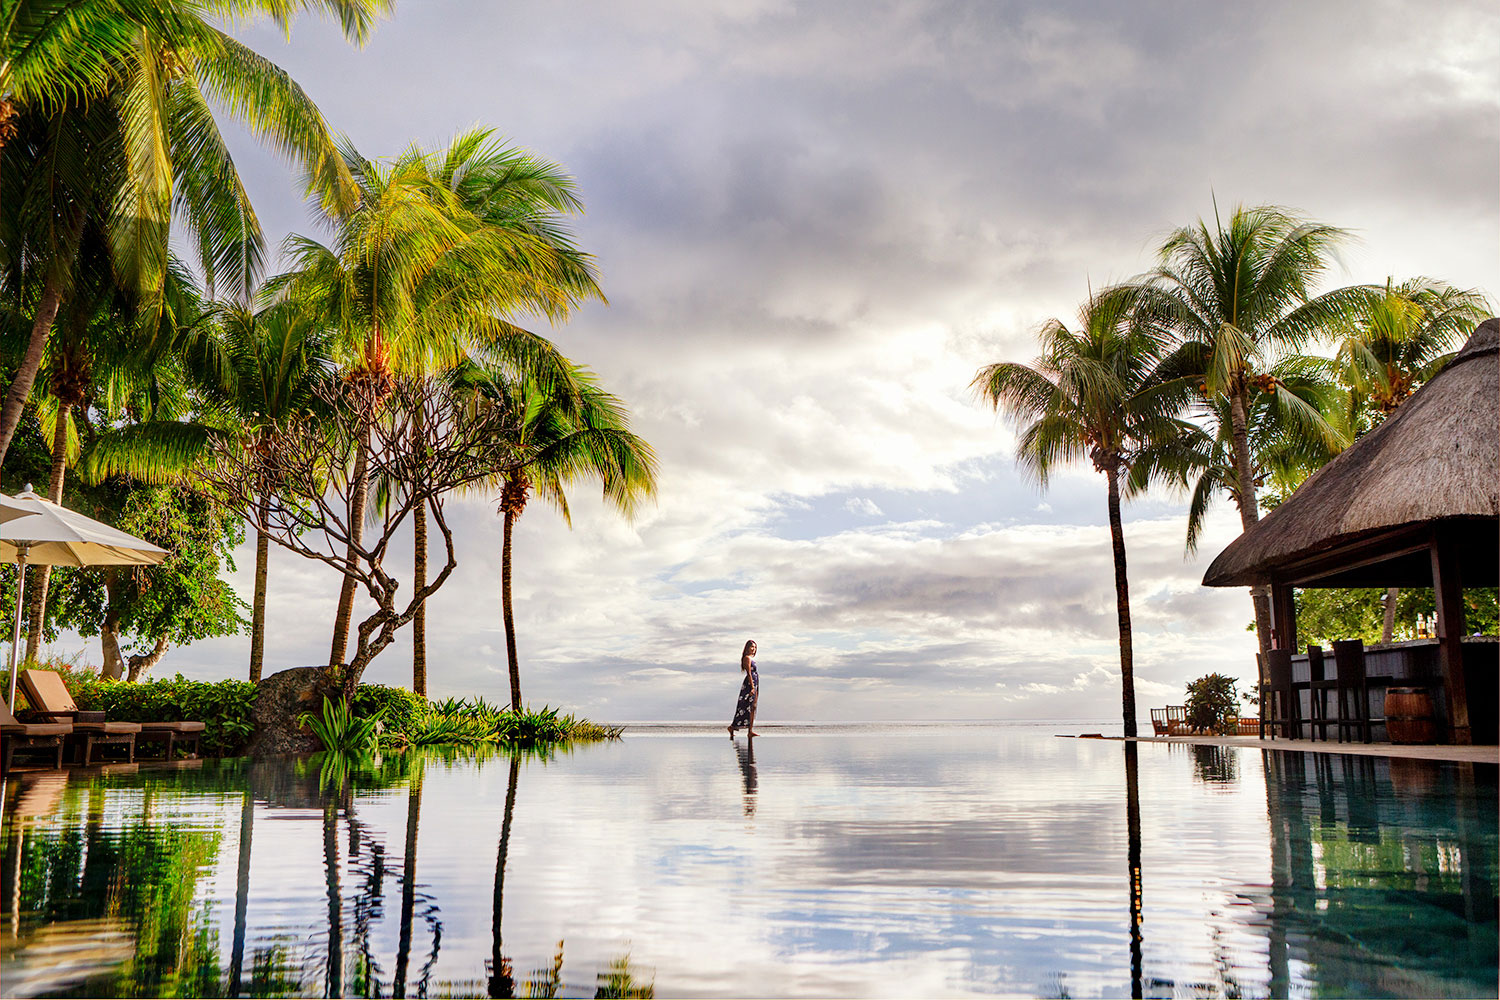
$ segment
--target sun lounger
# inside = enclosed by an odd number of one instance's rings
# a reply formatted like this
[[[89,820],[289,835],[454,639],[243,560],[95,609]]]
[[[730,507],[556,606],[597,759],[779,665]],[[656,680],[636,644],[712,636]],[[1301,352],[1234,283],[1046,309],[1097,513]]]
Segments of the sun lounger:
[[[0,704],[0,737],[4,741],[3,760],[0,771],[9,772],[14,754],[17,750],[40,750],[55,751],[54,770],[62,767],[65,738],[73,732],[73,726],[69,723],[20,723],[8,709]]]
[[[30,669],[19,672],[18,683],[36,714],[58,721],[72,722],[73,740],[79,751],[79,758],[85,766],[91,763],[95,746],[120,745],[127,747],[127,761],[134,762],[136,740],[143,730],[142,724],[104,721],[102,712],[80,712],[59,676],[53,671]]]

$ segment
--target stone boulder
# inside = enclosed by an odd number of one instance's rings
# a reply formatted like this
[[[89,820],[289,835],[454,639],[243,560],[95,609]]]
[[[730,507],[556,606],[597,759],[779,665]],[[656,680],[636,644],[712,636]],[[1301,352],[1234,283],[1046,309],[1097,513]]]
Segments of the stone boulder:
[[[304,712],[321,713],[324,696],[338,697],[340,688],[326,667],[308,666],[286,669],[263,678],[257,685],[257,696],[252,716],[255,727],[247,751],[250,756],[311,753],[323,748],[311,731],[301,726],[298,720]]]

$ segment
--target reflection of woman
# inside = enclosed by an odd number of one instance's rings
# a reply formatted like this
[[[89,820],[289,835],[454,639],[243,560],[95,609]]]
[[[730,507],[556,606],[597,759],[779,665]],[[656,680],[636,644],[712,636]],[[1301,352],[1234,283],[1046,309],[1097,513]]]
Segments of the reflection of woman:
[[[753,730],[758,698],[758,673],[753,657],[757,651],[757,644],[752,640],[746,642],[742,654],[740,666],[745,676],[740,690],[733,720],[727,728],[732,738],[737,729],[746,728],[750,737],[757,735]]]
[[[753,816],[755,812],[758,781],[753,748],[753,741],[747,740],[746,744],[735,744],[744,787],[743,802],[745,816]]]

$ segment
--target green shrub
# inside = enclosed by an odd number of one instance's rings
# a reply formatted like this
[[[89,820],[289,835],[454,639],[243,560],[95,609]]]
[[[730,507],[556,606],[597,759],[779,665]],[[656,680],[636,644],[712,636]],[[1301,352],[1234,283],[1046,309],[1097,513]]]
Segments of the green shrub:
[[[81,711],[103,711],[111,721],[146,722],[194,720],[206,723],[201,748],[205,756],[227,756],[242,753],[253,732],[253,711],[257,687],[247,681],[227,680],[215,682],[191,681],[179,674],[172,678],[133,683],[102,678],[96,673],[77,670],[61,672],[65,683]]]
[[[362,684],[356,691],[351,707],[357,715],[368,716],[380,714],[383,734],[396,738],[397,743],[409,740],[410,735],[421,730],[424,719],[429,711],[428,699],[407,689],[375,684]]]
[[[303,713],[299,718],[300,723],[311,730],[327,750],[338,751],[342,753],[361,753],[373,750],[383,713],[379,712],[368,715],[359,715],[342,699],[335,699],[325,696],[321,714]]]
[[[1229,676],[1213,673],[1186,684],[1186,720],[1189,727],[1197,732],[1233,735],[1236,727],[1232,720],[1237,719],[1238,707],[1237,681]]]

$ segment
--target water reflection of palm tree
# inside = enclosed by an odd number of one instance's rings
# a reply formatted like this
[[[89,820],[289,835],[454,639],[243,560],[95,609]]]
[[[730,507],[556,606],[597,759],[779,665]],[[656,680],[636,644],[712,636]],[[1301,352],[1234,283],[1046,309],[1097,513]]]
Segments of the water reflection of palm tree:
[[[342,971],[342,923],[339,849],[337,835],[337,800],[332,796],[327,796],[324,803],[323,834],[325,858],[325,876],[328,905],[328,946],[325,996],[330,997],[343,996]]]
[[[404,998],[412,937],[412,926],[415,897],[415,879],[422,790],[422,772],[420,767],[413,769],[409,779],[405,847],[403,866],[399,945],[392,990],[392,997]]]
[[[246,768],[246,788],[243,794],[239,833],[236,890],[232,948],[228,995],[236,997],[240,995],[246,936],[246,924],[249,889],[250,864],[254,818],[255,798],[254,767]]]
[[[515,982],[510,959],[503,955],[502,932],[503,893],[505,868],[511,831],[520,764],[520,753],[513,753],[510,758],[508,780],[498,852],[493,897],[491,975],[489,982],[489,996],[493,998],[510,998],[515,996]]]
[[[754,816],[758,790],[758,777],[754,758],[753,743],[748,741],[744,744],[734,743],[744,786],[743,796],[744,812],[746,816]]]
[[[1143,996],[1142,914],[1143,905],[1142,866],[1142,839],[1139,797],[1137,743],[1128,742],[1124,746],[1125,758],[1126,798],[1130,907],[1130,942],[1132,998],[1138,1000]]]

